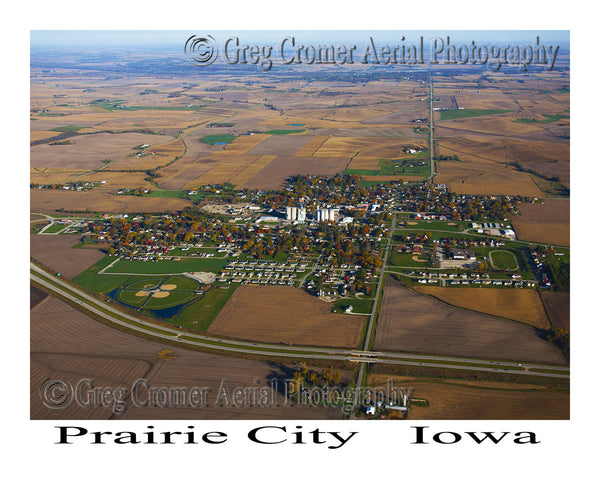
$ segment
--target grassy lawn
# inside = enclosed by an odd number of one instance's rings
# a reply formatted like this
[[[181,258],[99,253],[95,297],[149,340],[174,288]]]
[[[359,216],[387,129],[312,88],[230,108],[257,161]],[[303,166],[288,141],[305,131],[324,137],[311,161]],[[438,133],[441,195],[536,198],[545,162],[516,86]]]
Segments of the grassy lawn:
[[[517,269],[518,265],[516,261],[515,256],[509,251],[497,250],[490,252],[490,257],[495,267],[501,269]]]
[[[491,115],[502,114],[510,112],[512,110],[488,109],[468,109],[456,110],[444,110],[440,111],[440,121],[464,118]]]
[[[460,232],[465,228],[464,225],[456,222],[450,222],[435,220],[416,220],[408,218],[404,220],[408,223],[407,224],[407,228],[414,229],[420,229],[424,231],[434,230],[438,230],[452,232]],[[402,229],[397,231],[402,232]]]
[[[184,259],[177,261],[166,260],[148,261],[137,260],[125,261],[120,260],[110,268],[109,273],[138,274],[171,274],[187,272],[208,272],[217,273],[224,268],[229,260],[210,258],[206,259]]]
[[[62,132],[64,133],[69,132],[77,132],[84,127],[72,125],[68,125],[64,126],[60,126],[49,130],[51,131]]]
[[[232,285],[227,288],[212,288],[207,292],[197,301],[186,307],[171,323],[193,330],[206,331],[210,325],[233,294],[236,288]]]
[[[68,225],[63,225],[56,223],[54,223],[54,224],[48,227],[44,232],[45,233],[57,233],[68,227]]]
[[[379,174],[379,170],[356,169],[355,169],[346,169],[343,173],[343,175],[355,175],[366,176],[364,175],[371,176],[375,176]]]
[[[213,135],[208,135],[201,138],[200,141],[204,143],[209,145],[213,145],[216,143],[225,143],[227,144],[232,142],[236,137],[236,136],[229,134],[217,134]]]
[[[94,291],[100,293],[107,293],[120,286],[131,277],[128,275],[98,275],[97,273],[115,260],[115,258],[107,255],[85,271],[73,279],[75,283],[91,291]],[[148,282],[157,280],[149,278]]]
[[[404,253],[400,253],[392,252],[390,255],[390,263],[394,266],[409,267],[413,267],[417,268],[422,267],[431,267],[430,254],[417,255]],[[416,260],[412,258],[416,256]]]
[[[349,299],[343,298],[345,299],[338,299],[334,304],[335,311],[339,313],[343,313],[345,308],[351,305],[353,308],[353,313],[370,314],[372,310],[373,306],[373,300],[368,300],[353,298]]]
[[[533,119],[524,118],[520,118],[512,121],[518,123],[536,123],[541,124],[552,123],[557,121],[563,119],[569,118],[569,115],[559,114],[542,114],[545,118],[540,120],[532,118]]]
[[[375,170],[367,169],[347,169],[342,173],[345,175],[377,176],[397,176],[401,179],[402,175],[419,176],[428,176],[430,173],[430,167],[428,161],[429,152],[424,151],[405,157],[394,159],[381,159],[378,163],[379,169]],[[420,163],[426,163],[421,166]]]

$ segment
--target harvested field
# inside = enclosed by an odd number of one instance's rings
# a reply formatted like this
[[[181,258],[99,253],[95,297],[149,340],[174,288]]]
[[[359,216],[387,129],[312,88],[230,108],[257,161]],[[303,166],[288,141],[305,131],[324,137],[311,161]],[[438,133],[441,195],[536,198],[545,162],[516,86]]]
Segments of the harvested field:
[[[294,155],[308,143],[311,141],[312,137],[307,135],[272,135],[261,142],[248,151],[248,154],[255,155],[268,155],[272,154],[279,155]]]
[[[524,325],[454,308],[436,300],[418,294],[405,287],[398,281],[389,277],[386,282],[374,349],[461,356],[490,359],[539,362],[566,364],[565,359],[558,348],[538,337],[532,328]]]
[[[171,142],[146,148],[141,157],[132,156],[124,158],[111,166],[111,168],[140,170],[151,169],[161,166],[165,166],[184,154],[186,149],[186,146],[182,139],[179,138]]]
[[[542,299],[547,311],[553,328],[558,328],[563,330],[570,331],[570,292],[561,292],[543,291],[541,294]]]
[[[39,131],[41,130],[36,131],[32,130],[31,132],[30,130],[30,142],[33,142],[41,140],[58,136],[62,132],[52,131]]]
[[[249,181],[272,161],[276,158],[276,155],[262,155],[259,159],[250,165],[249,165],[229,181],[235,186],[238,187],[245,184]]]
[[[242,155],[247,153],[256,146],[266,139],[270,137],[270,135],[264,134],[256,134],[252,135],[243,135],[238,137],[229,144],[225,145],[221,150],[212,151],[211,157],[237,155]]]
[[[220,156],[216,158],[212,157],[211,160],[217,160],[212,168],[197,178],[191,180],[186,183],[186,188],[193,188],[202,185],[221,184],[227,182],[232,183],[232,179],[237,176],[245,170],[252,167],[255,163],[259,161],[261,157],[254,155],[233,155],[229,156]]]
[[[167,210],[180,210],[187,206],[191,206],[192,202],[184,199],[151,197],[143,197],[128,195],[116,195],[114,191],[94,189],[89,191],[78,192],[74,191],[65,191],[42,189],[31,189],[30,194],[30,207],[32,211],[53,213],[62,208],[66,211],[81,211],[119,213],[144,212],[163,212]]]
[[[120,189],[121,188],[130,188],[134,189],[138,188],[142,188],[154,190],[155,188],[152,184],[145,180],[149,175],[145,172],[117,172],[104,170],[100,172],[94,172],[87,174],[73,175],[68,178],[72,181],[85,182],[107,182],[101,185],[103,189],[108,188]]]
[[[515,220],[520,220],[532,222],[534,221],[541,222],[552,222],[569,223],[570,219],[570,200],[552,199],[544,199],[544,203],[523,203],[519,204],[520,215],[512,218]]]
[[[543,329],[551,327],[537,291],[520,289],[474,288],[451,288],[421,285],[413,287],[417,292],[433,296],[445,303],[491,315],[502,317]]]
[[[218,160],[206,159],[199,159],[191,161],[184,158],[179,160],[173,164],[160,170],[162,177],[156,180],[161,188],[173,190],[178,189],[183,189],[187,185],[194,185],[194,181],[218,164]]]
[[[238,185],[239,188],[258,189],[262,190],[275,189],[283,187],[287,178],[293,175],[334,175],[338,173],[342,173],[347,167],[350,158],[336,158],[284,156],[278,156],[262,169],[250,180],[242,185]]]
[[[266,386],[270,378],[291,378],[290,370],[273,362],[258,361],[224,356],[173,347],[125,333],[96,321],[54,297],[50,297],[31,311],[31,343],[30,414],[32,419],[105,419],[112,418],[135,419],[266,419],[342,419],[341,409],[285,407],[251,407],[215,406],[222,382],[226,380],[228,388],[256,386],[255,379],[259,380],[259,386]],[[45,407],[40,400],[39,387],[47,378],[64,378],[74,384],[82,378],[89,378],[98,386],[131,388],[134,380],[146,378],[152,387],[175,387],[179,388],[206,387],[211,389],[206,406],[187,408],[136,407],[129,397],[124,414],[114,416],[111,408],[80,408],[74,403],[64,410],[55,410]],[[173,351],[175,358],[167,362],[158,357],[158,353],[166,348]]]
[[[424,146],[423,141],[404,140],[388,137],[329,137],[313,155],[316,157],[351,157],[355,156],[360,157],[375,158],[379,159],[384,158],[396,158],[400,156],[405,156],[403,149],[405,146],[412,145]]]
[[[30,235],[30,256],[59,273],[66,278],[70,280],[100,260],[104,255],[100,250],[83,248],[72,249],[71,247],[80,241],[80,236],[76,235]]]
[[[442,173],[436,177],[436,183],[446,183],[450,191],[459,194],[482,195],[502,195],[539,197],[544,196],[542,192],[533,181],[528,174],[507,168],[493,169],[486,171],[474,176],[464,178],[459,181],[450,180],[444,173],[445,166],[440,169]]]
[[[414,389],[413,398],[424,399],[430,402],[428,406],[420,406],[415,403],[411,405],[407,419],[412,420],[539,420],[570,419],[570,397],[568,392],[540,391],[538,386],[531,385],[529,390],[523,391],[523,387],[509,384],[493,385],[478,381],[476,385],[458,381],[421,381],[417,378],[403,378],[393,381],[398,388],[405,386]],[[389,376],[373,375],[369,377],[369,382],[385,382]]]
[[[32,146],[30,160],[31,167],[42,168],[46,167],[94,170],[103,166],[105,160],[113,161],[135,152],[134,147],[143,144],[154,144],[158,142],[172,140],[172,137],[161,135],[154,135],[138,133],[123,133],[119,134],[100,133],[96,134],[82,135],[69,138],[70,144],[58,145],[43,144]]]
[[[284,286],[256,286],[244,285],[239,287],[208,329],[209,333],[235,338],[273,343],[281,343],[297,345],[310,345],[357,348],[364,321],[363,317],[338,315],[331,313],[331,305],[316,298],[297,288]]]
[[[521,240],[542,243],[549,245],[553,245],[570,246],[570,225],[562,223],[529,222],[513,219],[512,224],[517,237]]]
[[[90,171],[84,170],[54,168],[50,168],[36,169],[32,168],[30,171],[30,182],[42,185],[48,185],[65,183],[74,177],[78,177],[81,175],[85,175]]]
[[[330,136],[324,135],[314,135],[316,136],[311,136],[309,142],[305,144],[302,148],[295,153],[296,156],[303,157],[309,157],[314,155],[314,154],[323,144]]]
[[[521,215],[511,217],[513,227],[519,239],[524,240],[555,245],[570,245],[570,201],[557,199],[545,199],[543,204],[538,203],[532,204],[519,204],[519,210]]]
[[[44,291],[32,285],[30,285],[30,308],[34,307],[48,297],[48,294]]]

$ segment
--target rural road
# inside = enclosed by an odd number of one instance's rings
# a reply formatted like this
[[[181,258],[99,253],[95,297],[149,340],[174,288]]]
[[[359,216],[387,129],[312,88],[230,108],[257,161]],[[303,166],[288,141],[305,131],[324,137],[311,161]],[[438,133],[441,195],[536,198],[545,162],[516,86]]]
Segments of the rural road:
[[[396,365],[429,366],[465,370],[474,370],[492,372],[504,371],[521,375],[545,376],[559,378],[569,378],[569,368],[562,366],[531,364],[519,365],[515,362],[503,361],[492,362],[488,359],[469,359],[454,357],[408,354],[392,352],[377,352],[315,347],[303,347],[242,341],[218,338],[200,334],[186,332],[132,315],[114,307],[105,301],[88,294],[82,288],[46,271],[35,264],[30,263],[30,277],[33,282],[69,301],[81,310],[133,332],[138,332],[157,340],[166,340],[185,346],[190,346],[222,352],[242,353],[270,357],[348,361],[355,362],[380,363]]]

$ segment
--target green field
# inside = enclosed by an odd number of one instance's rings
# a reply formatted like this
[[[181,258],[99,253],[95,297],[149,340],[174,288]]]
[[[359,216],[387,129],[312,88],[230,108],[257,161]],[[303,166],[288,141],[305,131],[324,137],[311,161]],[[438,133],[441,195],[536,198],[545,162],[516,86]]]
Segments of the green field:
[[[232,285],[226,288],[213,287],[200,298],[189,305],[175,318],[170,323],[193,330],[206,331],[212,322],[217,316],[234,292],[236,288]]]
[[[69,226],[67,225],[63,225],[56,223],[54,223],[45,230],[44,233],[57,233],[63,230]]]
[[[343,175],[350,175],[369,176],[374,176],[379,175],[379,170],[356,169],[355,169],[348,169],[344,170]]]
[[[72,125],[67,125],[65,126],[59,126],[49,130],[51,131],[62,132],[64,133],[77,132],[84,127]]]
[[[408,223],[406,228],[413,229],[420,229],[424,231],[434,231],[438,230],[452,232],[459,232],[465,229],[464,224],[453,222],[449,222],[437,220],[417,220],[408,218],[404,221],[414,223],[417,225],[408,225]],[[404,227],[397,227],[397,233],[403,233]],[[449,223],[454,223],[454,225],[449,225]]]
[[[402,253],[390,252],[390,261],[391,265],[395,266],[406,267],[431,267],[431,255],[427,253],[421,255],[417,255],[410,253]],[[412,258],[416,256],[416,260]]]
[[[209,145],[213,145],[216,143],[230,143],[237,137],[230,134],[217,134],[213,135],[206,135],[199,140],[204,143]]]
[[[541,114],[546,118],[539,120],[534,118],[528,119],[530,118],[521,118],[514,120],[514,122],[521,123],[536,123],[541,124],[552,123],[557,121],[563,119],[569,118],[569,115],[559,114]]]
[[[429,152],[423,151],[409,156],[395,159],[380,159],[378,163],[379,169],[375,170],[367,169],[347,169],[342,173],[345,175],[375,176],[397,176],[400,180],[402,175],[419,176],[428,176],[430,173],[430,167],[428,161]],[[424,161],[425,165],[418,165]]]
[[[208,272],[217,273],[223,269],[229,260],[210,258],[204,258],[202,259],[183,259],[178,261],[166,260],[149,261],[135,260],[120,260],[111,267],[107,272],[111,273],[134,274],[147,274],[151,275],[168,274],[174,274],[188,272]]]
[[[75,283],[91,291],[94,291],[100,293],[108,293],[120,286],[130,278],[130,276],[126,274],[120,275],[98,275],[98,272],[115,260],[115,257],[109,256],[107,255],[100,260],[95,264],[74,278]],[[150,281],[154,281],[156,280],[146,276],[146,280]],[[142,279],[137,276],[138,281]]]
[[[116,101],[104,102],[100,101],[94,102],[89,106],[98,107],[106,110],[113,111],[120,111],[155,110],[163,110],[186,111],[197,111],[205,107],[204,105],[194,106],[196,105],[190,106],[127,106],[120,104],[124,101]]]
[[[515,256],[509,251],[497,250],[490,252],[490,257],[495,267],[501,269],[517,269],[518,265],[516,261]]]
[[[463,109],[461,110],[454,109],[450,110],[440,110],[440,121],[447,120],[458,119],[472,117],[492,115],[508,113],[512,110],[488,109]]]
[[[118,299],[124,303],[135,307],[147,309],[157,309],[168,308],[188,301],[194,297],[195,293],[199,288],[199,283],[190,278],[183,276],[168,276],[142,280],[134,279],[133,281],[125,283],[118,292]],[[158,292],[159,296],[155,296]]]
[[[373,301],[355,298],[350,299],[344,298],[336,301],[334,304],[335,311],[339,313],[343,313],[345,308],[351,305],[353,309],[352,313],[365,314],[371,314],[373,306]]]

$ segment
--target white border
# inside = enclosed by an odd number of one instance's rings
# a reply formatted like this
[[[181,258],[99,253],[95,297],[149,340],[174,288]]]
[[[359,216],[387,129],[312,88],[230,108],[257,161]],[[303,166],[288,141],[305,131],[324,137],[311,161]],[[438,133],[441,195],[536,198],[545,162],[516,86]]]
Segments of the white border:
[[[594,429],[597,392],[595,376],[585,361],[595,349],[597,309],[591,309],[591,301],[595,296],[594,280],[586,273],[592,261],[588,255],[594,228],[582,225],[585,220],[596,224],[592,180],[598,179],[591,111],[596,107],[593,70],[597,58],[593,13],[559,1],[529,2],[506,0],[486,6],[485,2],[336,2],[330,5],[321,1],[283,2],[142,2],[107,1],[91,3],[78,1],[24,2],[17,6],[17,14],[5,12],[3,87],[5,98],[2,133],[9,148],[3,157],[5,168],[18,167],[18,180],[2,195],[5,214],[3,244],[5,271],[11,271],[11,284],[16,276],[23,293],[15,306],[4,310],[5,339],[4,365],[8,383],[2,391],[4,422],[0,436],[5,444],[4,459],[21,474],[58,475],[62,478],[97,478],[116,475],[152,478],[180,475],[226,478],[248,477],[323,478],[330,475],[361,476],[386,476],[432,478],[434,474],[449,478],[524,478],[528,475],[545,478],[567,478],[594,459],[586,455],[587,447],[594,447],[590,430]],[[53,422],[29,422],[28,319],[27,269],[28,246],[19,234],[29,231],[28,191],[29,85],[29,30],[36,29],[241,29],[337,29],[344,30],[393,29],[397,30],[524,29],[571,30],[572,150],[572,315],[573,321],[572,420],[559,422],[368,422],[276,422],[293,428],[296,424],[344,431],[359,429],[360,435],[339,451],[305,445],[255,446],[244,440],[247,429],[268,422],[195,422],[196,429],[215,428],[228,432],[232,440],[225,446],[144,447],[116,446],[56,446]],[[438,446],[409,446],[410,424],[424,424],[440,430],[484,429],[505,431],[534,430],[544,443],[534,447],[503,444],[496,447]],[[186,427],[186,422],[68,422],[109,430],[125,430],[128,423],[140,430],[146,423],[173,429]]]

